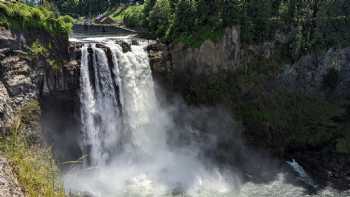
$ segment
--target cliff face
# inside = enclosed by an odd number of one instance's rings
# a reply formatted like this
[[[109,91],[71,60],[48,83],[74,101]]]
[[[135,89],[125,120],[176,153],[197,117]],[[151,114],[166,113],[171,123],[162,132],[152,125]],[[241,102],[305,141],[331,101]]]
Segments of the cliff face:
[[[239,28],[235,27],[226,29],[223,38],[216,42],[209,40],[205,41],[199,48],[192,48],[180,43],[173,44],[168,46],[158,43],[149,46],[148,49],[150,55],[150,59],[153,72],[158,78],[168,74],[195,75],[209,75],[215,73],[228,71],[236,69],[239,65],[240,61],[240,33]]]
[[[80,70],[80,48],[76,48],[75,46],[69,46],[69,58],[58,72],[51,69],[46,70],[41,82],[39,99],[41,103],[43,135],[45,138],[47,143],[54,147],[53,148],[56,158],[60,161],[74,160],[80,157],[79,141],[80,123],[80,103],[79,94],[80,84],[79,80]]]
[[[180,43],[174,45],[169,49],[172,58],[173,68],[175,72],[190,72],[197,75],[200,74],[208,74],[235,69],[239,66],[239,62],[240,40],[239,42],[240,35],[239,28],[233,27],[231,28],[226,28],[223,38],[216,42],[210,40],[206,40],[199,48],[193,48],[187,47]]]
[[[37,98],[39,91],[39,86],[35,82],[41,74],[40,70],[34,67],[29,66],[31,65],[30,61],[27,57],[29,56],[27,51],[25,51],[24,46],[24,41],[18,38],[15,34],[8,30],[2,28],[0,31],[0,67],[1,65],[0,89],[2,97],[1,96],[0,113],[0,127],[2,131],[7,130],[15,112],[18,109],[26,103],[33,99]]]
[[[148,47],[152,69],[154,74],[158,80],[167,78],[164,85],[174,84],[175,80],[175,76],[183,79],[188,77],[193,78],[200,76],[210,76],[222,73],[241,71],[249,72],[250,69],[264,69],[266,63],[273,65],[268,68],[273,76],[268,83],[271,85],[289,89],[292,91],[299,91],[305,94],[321,96],[340,96],[344,98],[349,96],[350,91],[349,74],[350,60],[350,48],[345,48],[339,49],[331,48],[323,53],[313,54],[306,54],[294,63],[288,63],[276,60],[281,53],[282,48],[280,46],[287,43],[287,38],[279,33],[275,37],[274,41],[257,44],[243,45],[241,44],[239,27],[226,28],[223,38],[215,42],[210,40],[205,41],[199,48],[192,48],[180,43],[172,44],[168,46],[158,43],[152,45]],[[177,89],[181,86],[181,82],[173,87]]]
[[[46,139],[40,143],[48,143],[54,146],[59,145],[59,136],[64,135],[71,131],[80,131],[76,129],[79,125],[79,100],[78,94],[79,86],[79,54],[73,46],[69,53],[69,43],[67,38],[58,36],[54,38],[41,32],[29,32],[21,33],[13,32],[4,28],[0,28],[0,133],[3,134],[9,131],[14,117],[23,106],[35,100],[39,101],[42,112],[42,131],[27,131],[30,132],[35,132],[36,138]],[[53,43],[52,50],[54,52],[53,56],[62,62],[58,69],[54,69],[47,58],[41,57],[33,57],[31,46],[37,39],[44,43],[49,40]]]
[[[349,74],[350,62],[350,48],[332,49],[313,54],[306,54],[298,60],[293,62],[287,59],[283,59],[283,46],[287,44],[288,37],[276,33],[275,40],[258,44],[242,44],[239,35],[239,27],[227,28],[222,39],[216,42],[206,41],[199,48],[193,49],[180,44],[165,45],[158,42],[148,47],[153,75],[160,85],[168,92],[174,91],[182,95],[188,103],[196,105],[214,105],[221,104],[237,118],[243,125],[243,136],[245,143],[262,150],[266,150],[279,158],[288,159],[294,158],[301,162],[310,173],[323,181],[335,183],[335,187],[346,188],[350,182],[346,174],[350,170],[343,170],[350,160],[346,159],[350,151],[350,138],[347,125],[348,117],[345,107],[350,91]],[[320,158],[331,158],[326,162]],[[230,147],[230,141],[226,146]]]
[[[350,96],[350,48],[343,48],[341,49],[330,49],[322,54],[318,54],[306,55],[294,64],[285,65],[282,70],[279,76],[279,81],[286,86],[285,87],[295,91],[300,91],[305,94],[314,95],[336,97],[346,98]]]

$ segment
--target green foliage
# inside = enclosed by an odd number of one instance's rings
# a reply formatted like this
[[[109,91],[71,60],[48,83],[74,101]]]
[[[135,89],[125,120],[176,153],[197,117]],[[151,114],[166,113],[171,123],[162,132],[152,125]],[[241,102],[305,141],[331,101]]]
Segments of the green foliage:
[[[61,29],[61,31],[67,32],[71,32],[72,30],[73,25],[74,21],[75,20],[71,17],[67,15],[63,16],[60,16],[57,21],[58,21],[59,26]]]
[[[140,27],[143,25],[144,15],[144,11],[143,13],[144,6],[142,5],[137,5],[133,6],[129,6],[124,10],[117,16],[123,19],[124,24],[130,27]]]
[[[255,128],[259,128],[268,135],[280,136],[279,142],[283,144],[297,144],[318,145],[331,142],[337,135],[337,130],[339,126],[334,122],[333,118],[341,115],[342,111],[339,106],[318,98],[305,96],[300,94],[281,91],[273,91],[275,92],[260,95],[255,99],[242,106],[241,111],[244,120],[249,121]]]
[[[41,115],[40,106],[39,102],[37,100],[33,100],[29,102],[24,106],[23,106],[20,112],[21,123],[24,125],[30,125],[31,127],[35,126],[34,127],[39,129],[40,125],[40,119]]]
[[[125,4],[130,4],[130,0],[51,0],[50,2],[55,5],[62,14],[67,14],[73,16],[77,18],[87,16],[91,17],[92,16],[96,16],[105,12],[107,12],[107,14],[113,10],[109,8],[113,8],[117,6],[122,6]],[[142,0],[137,0],[133,2],[139,2]]]
[[[37,40],[33,42],[30,49],[30,53],[32,57],[32,58],[37,59],[43,58],[43,59],[50,67],[52,71],[56,72],[60,71],[61,67],[64,63],[64,61],[59,59],[53,55],[52,49],[52,45],[51,43],[47,43],[45,46],[41,41]]]
[[[35,58],[43,57],[48,56],[48,49],[44,46],[43,45],[39,40],[37,40],[33,42],[31,46],[31,55]]]
[[[342,139],[342,123],[338,122],[339,117],[343,117],[345,113],[344,108],[338,103],[334,103],[323,98],[315,97],[296,92],[289,92],[288,90],[278,89],[264,86],[270,81],[274,79],[279,67],[275,67],[275,63],[264,60],[256,62],[257,66],[250,65],[245,68],[243,67],[233,72],[222,71],[217,74],[212,74],[208,76],[197,76],[194,81],[191,76],[173,76],[174,83],[178,86],[183,87],[182,92],[187,102],[193,104],[215,105],[220,102],[225,105],[227,109],[232,111],[236,118],[240,119],[243,123],[246,129],[245,131],[246,139],[264,139],[263,146],[269,145],[282,150],[288,146],[303,145],[315,146],[316,147],[326,144],[333,144],[337,143],[338,139]],[[338,145],[344,145],[344,139]]]
[[[50,150],[45,148],[32,146],[28,141],[27,137],[23,132],[25,125],[29,123],[32,124],[32,121],[39,121],[37,118],[39,106],[37,101],[32,101],[19,112],[19,115],[13,123],[11,131],[9,135],[0,137],[0,151],[4,153],[12,165],[17,176],[18,180],[25,191],[26,195],[30,197],[46,196],[49,197],[64,197],[65,195],[62,187],[58,180],[58,170],[55,164]]]
[[[61,17],[57,17],[55,13],[45,8],[41,7],[34,7],[18,2],[16,3],[0,2],[0,23],[13,30],[21,31],[22,30],[26,31],[38,29],[36,30],[42,30],[52,34],[67,34],[71,31],[73,19],[68,16]]]
[[[52,59],[48,59],[48,63],[50,66],[52,71],[57,72],[59,72],[61,68],[61,65],[63,65],[63,62],[58,60]]]
[[[311,52],[317,52],[323,49],[332,46],[345,46],[350,43],[350,37],[348,33],[350,29],[349,20],[350,3],[344,0],[330,1],[331,0],[312,1],[308,2],[304,1],[278,1],[266,0],[268,1],[254,0],[245,1],[233,0],[229,1],[223,0],[146,0],[143,9],[143,15],[139,14],[142,9],[131,11],[129,15],[130,20],[124,21],[132,21],[132,26],[139,25],[147,29],[150,33],[166,41],[180,41],[191,46],[198,46],[204,39],[197,37],[203,37],[210,39],[213,32],[221,32],[226,26],[239,25],[241,28],[241,38],[243,44],[260,43],[274,39],[277,31],[288,35],[289,40],[286,44],[285,48],[289,50],[289,58],[296,59],[300,57],[300,55]],[[209,37],[202,36],[203,33]]]
[[[207,40],[217,41],[222,37],[224,33],[222,29],[216,30],[211,30],[205,26],[200,30],[192,34],[184,35],[180,35],[176,38],[175,42],[180,42],[188,46],[190,46],[194,48],[199,48],[203,42]]]
[[[148,28],[153,32],[160,37],[164,36],[166,33],[168,29],[170,21],[171,15],[171,8],[168,0],[158,0],[153,7],[149,14],[148,21]]]

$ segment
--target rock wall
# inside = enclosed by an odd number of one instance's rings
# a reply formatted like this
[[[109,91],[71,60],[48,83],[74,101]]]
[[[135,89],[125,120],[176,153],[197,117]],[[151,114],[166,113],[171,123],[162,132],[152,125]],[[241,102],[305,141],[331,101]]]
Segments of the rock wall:
[[[181,44],[164,45],[166,44],[156,43],[148,47],[152,71],[155,78],[171,99],[174,92],[181,94],[187,103],[197,105],[216,105],[221,104],[241,122],[243,129],[242,136],[245,143],[256,149],[264,150],[281,159],[289,159],[293,158],[303,163],[307,171],[325,183],[332,183],[335,188],[349,188],[349,170],[343,170],[343,166],[349,165],[350,137],[347,126],[349,119],[345,109],[349,106],[344,101],[350,97],[350,52],[350,48],[331,49],[313,54],[306,54],[297,60],[283,59],[287,49],[282,48],[289,44],[287,37],[279,34],[275,36],[275,40],[268,42],[251,44],[241,43],[238,27],[226,29],[223,39],[215,42],[206,40],[199,48],[192,49]],[[329,161],[325,162],[321,157],[330,157]],[[226,146],[231,147],[230,142]]]
[[[75,160],[81,156],[79,147],[80,121],[80,103],[79,94],[80,84],[79,80],[80,70],[80,48],[75,46],[69,46],[69,59],[59,72],[54,71],[51,69],[47,69],[42,81],[40,91],[40,100],[42,115],[43,136],[45,136],[46,142],[52,146],[56,159],[62,161]]]
[[[340,48],[342,49],[331,48],[326,51],[313,54],[307,54],[301,57],[295,62],[281,60],[283,47],[288,43],[288,39],[280,33],[276,33],[275,40],[258,44],[241,44],[239,27],[226,28],[223,38],[215,42],[210,40],[205,41],[199,48],[192,48],[179,43],[168,45],[157,43],[149,46],[148,49],[150,55],[151,67],[156,79],[162,81],[161,83],[169,88],[169,84],[176,89],[181,89],[180,86],[185,86],[190,83],[181,83],[181,81],[192,82],[196,81],[195,78],[207,78],[216,74],[241,71],[249,72],[250,67],[254,66],[257,70],[269,69],[272,76],[268,83],[269,86],[285,88],[291,91],[297,91],[311,96],[332,97],[340,97],[345,98],[349,96],[350,92],[350,48]],[[266,64],[273,65],[267,68]]]
[[[240,61],[239,57],[240,53],[240,30],[236,26],[231,28],[227,28],[224,33],[223,38],[216,42],[211,40],[207,40],[198,48],[191,48],[184,45],[180,43],[175,44],[169,48],[170,53],[172,58],[173,68],[175,72],[190,72],[195,75],[202,74],[209,74],[214,73],[225,70],[231,70],[237,68],[239,65]]]
[[[23,105],[33,99],[36,99],[39,94],[39,87],[35,82],[41,73],[37,68],[31,66],[30,60],[28,58],[28,54],[22,46],[24,41],[19,41],[18,37],[10,31],[0,27],[0,92],[1,96],[0,111],[0,130],[4,132],[9,129],[14,113]]]
[[[294,64],[285,65],[282,70],[279,76],[279,80],[285,87],[294,91],[299,91],[308,95],[314,95],[330,97],[346,98],[350,96],[350,48],[335,49],[331,48],[324,53],[318,54],[306,55]]]
[[[38,138],[43,139],[42,143],[48,143],[53,146],[60,146],[60,136],[68,135],[67,133],[79,134],[79,99],[78,95],[79,87],[79,69],[80,63],[79,50],[73,46],[69,47],[68,39],[64,36],[58,36],[54,37],[40,32],[27,32],[21,33],[13,32],[4,28],[0,27],[0,135],[10,131],[11,124],[15,116],[23,106],[35,100],[39,101],[42,112],[42,124],[41,131],[37,132]],[[53,54],[50,55],[64,63],[56,70],[49,64],[49,60],[42,57],[32,57],[30,44],[39,39],[43,44],[49,40],[54,43],[52,47]],[[71,144],[78,144],[75,140]],[[60,153],[55,153],[59,157]]]

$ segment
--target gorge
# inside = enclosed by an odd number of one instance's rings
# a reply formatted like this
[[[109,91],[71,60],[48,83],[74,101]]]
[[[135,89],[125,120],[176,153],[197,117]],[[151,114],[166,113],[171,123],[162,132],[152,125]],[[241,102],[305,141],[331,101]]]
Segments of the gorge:
[[[115,0],[83,1],[0,1],[0,197],[180,197],[350,197],[350,103],[350,55],[347,11],[350,7],[347,1],[310,1],[308,5],[301,1],[251,1],[165,0],[147,0],[133,4],[118,4]],[[70,14],[74,18],[60,14]]]

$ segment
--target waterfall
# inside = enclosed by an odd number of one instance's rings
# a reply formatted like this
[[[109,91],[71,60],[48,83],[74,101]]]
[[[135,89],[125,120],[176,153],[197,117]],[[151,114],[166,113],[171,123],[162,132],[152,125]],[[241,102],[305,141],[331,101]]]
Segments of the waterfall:
[[[114,152],[122,131],[121,111],[118,104],[119,100],[117,89],[118,85],[112,77],[112,72],[109,65],[107,56],[104,50],[93,45],[91,47],[92,53],[90,57],[87,44],[82,47],[81,76],[81,93],[80,97],[81,103],[82,130],[83,138],[83,149],[89,157],[89,161],[90,165],[102,165],[106,163],[110,156]],[[92,55],[92,69],[90,69],[89,62]],[[94,76],[94,81],[89,77]],[[89,72],[93,69],[92,73]]]
[[[166,146],[166,136],[164,131],[160,128],[154,128],[155,124],[150,127],[152,120],[159,113],[158,105],[156,100],[153,81],[149,64],[148,55],[143,46],[132,46],[132,51],[128,53],[124,53],[122,49],[118,44],[112,43],[106,43],[104,48],[97,47],[96,44],[86,44],[82,47],[81,76],[81,106],[82,128],[83,140],[82,147],[85,153],[89,156],[88,163],[94,166],[105,165],[111,157],[123,150],[129,150],[128,155],[150,155]],[[106,53],[109,49],[112,61],[109,61]],[[89,55],[89,50],[92,51]]]
[[[101,152],[101,144],[99,143],[98,136],[99,135],[94,122],[94,116],[96,112],[95,105],[95,99],[93,93],[92,86],[90,81],[88,53],[88,48],[85,44],[82,48],[81,69],[80,78],[81,96],[80,94],[81,108],[81,114],[83,135],[84,139],[82,141],[83,145],[93,147],[90,152],[91,158],[98,158]]]
[[[65,179],[66,189],[78,191],[85,191],[94,196],[126,196],[130,195],[141,196],[161,196],[173,191],[182,192],[194,192],[201,187],[211,188],[225,194],[231,190],[227,181],[216,169],[210,171],[196,158],[197,152],[196,148],[190,149],[179,148],[173,150],[167,143],[169,129],[175,130],[175,125],[167,111],[161,108],[157,100],[147,52],[145,51],[146,43],[141,42],[137,45],[132,45],[130,52],[123,52],[123,48],[112,40],[97,44],[87,43],[82,47],[80,84],[81,114],[82,151],[88,156],[84,166],[79,170],[73,169],[67,172]],[[211,186],[214,182],[216,187]]]

